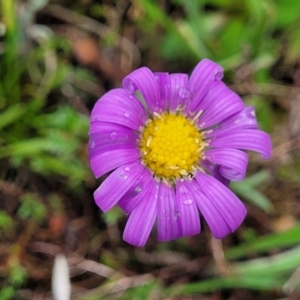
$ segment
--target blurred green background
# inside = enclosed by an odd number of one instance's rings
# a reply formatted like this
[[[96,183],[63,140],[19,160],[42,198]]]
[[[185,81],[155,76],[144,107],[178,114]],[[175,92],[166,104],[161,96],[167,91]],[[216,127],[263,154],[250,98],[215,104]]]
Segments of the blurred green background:
[[[54,256],[63,250],[71,267],[72,299],[203,299],[208,300],[237,299],[300,299],[300,184],[300,0],[136,0],[132,1],[60,0],[0,0],[0,15],[0,238],[0,299],[51,299],[51,272]],[[232,184],[231,188],[247,204],[248,216],[237,232],[220,241],[214,240],[205,225],[202,235],[159,244],[153,232],[145,248],[137,249],[122,241],[122,234],[126,218],[117,208],[103,215],[94,203],[92,193],[99,184],[90,172],[87,156],[89,113],[97,99],[109,89],[120,86],[123,77],[136,68],[145,65],[154,71],[183,72],[190,73],[199,60],[206,57],[221,64],[225,70],[225,82],[245,100],[246,104],[255,106],[261,128],[271,134],[273,142],[273,155],[270,161],[263,161],[257,154],[251,154],[248,175],[245,181]]]

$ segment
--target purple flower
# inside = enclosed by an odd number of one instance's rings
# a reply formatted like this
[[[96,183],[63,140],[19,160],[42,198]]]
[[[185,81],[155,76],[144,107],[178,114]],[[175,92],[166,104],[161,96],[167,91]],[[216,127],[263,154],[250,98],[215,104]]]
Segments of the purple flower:
[[[89,153],[91,168],[97,178],[111,172],[93,195],[97,204],[105,213],[117,204],[129,215],[123,237],[128,243],[141,247],[146,243],[155,221],[157,221],[158,240],[165,241],[197,234],[201,231],[199,212],[205,219],[216,238],[221,238],[237,229],[246,215],[246,207],[227,187],[230,180],[237,181],[244,179],[249,156],[242,150],[251,150],[260,153],[265,160],[271,156],[271,142],[268,134],[258,129],[254,108],[245,106],[241,98],[222,82],[223,70],[219,65],[207,59],[203,59],[196,67],[189,79],[187,74],[152,73],[146,66],[136,70],[124,78],[122,88],[112,90],[101,97],[95,105],[91,115]]]

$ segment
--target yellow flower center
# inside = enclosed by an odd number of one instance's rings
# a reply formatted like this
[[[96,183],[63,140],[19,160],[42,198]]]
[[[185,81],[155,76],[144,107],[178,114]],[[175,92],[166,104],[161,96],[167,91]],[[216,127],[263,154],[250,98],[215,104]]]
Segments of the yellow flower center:
[[[187,176],[192,174],[196,169],[202,154],[204,144],[201,134],[191,120],[188,119],[181,114],[169,113],[165,113],[161,115],[156,114],[153,120],[148,121],[142,132],[139,146],[142,154],[142,160],[147,167],[159,178],[170,180]]]

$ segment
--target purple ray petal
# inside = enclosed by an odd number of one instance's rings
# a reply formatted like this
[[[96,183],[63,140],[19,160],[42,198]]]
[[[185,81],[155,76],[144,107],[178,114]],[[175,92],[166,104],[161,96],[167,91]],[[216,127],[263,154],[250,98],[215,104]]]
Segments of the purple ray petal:
[[[90,165],[95,177],[98,178],[111,171],[121,166],[132,162],[136,160],[140,157],[140,151],[136,148],[132,148],[134,149],[121,149],[113,150],[96,155],[97,156],[90,157]]]
[[[158,84],[155,78],[153,73],[146,67],[142,67],[134,71],[127,76],[123,80],[123,87],[129,94],[133,94],[137,91],[141,91],[140,92],[148,106],[151,112],[157,111],[161,108],[160,99],[160,94]]]
[[[243,203],[226,187],[213,177],[208,175],[204,173],[198,172],[195,178],[205,196],[210,200],[211,204],[211,210],[213,205],[217,211],[218,210],[220,214],[228,225],[231,231],[235,231],[245,218],[247,212],[245,207]],[[213,232],[216,238],[221,238],[224,236],[219,232]]]
[[[117,123],[111,122],[104,122],[99,121],[95,122],[92,122],[90,125],[89,136],[98,132],[109,131],[119,130],[133,133],[137,135],[139,134],[139,131],[122,125]]]
[[[199,209],[202,216],[203,216],[207,223],[213,234],[215,238],[221,238],[232,232],[231,228],[228,225],[220,211],[216,207],[212,201],[204,194],[198,185],[197,182],[193,182],[193,184],[190,189],[193,194],[195,198],[196,203]]]
[[[160,94],[161,98],[160,102],[162,103],[161,108],[167,108],[171,111],[175,111],[181,104],[183,106],[190,97],[190,93],[187,88],[188,80],[188,75],[183,73],[178,73],[169,75],[168,73],[154,73],[154,74],[159,86]]]
[[[139,160],[138,160],[120,167],[113,172],[108,177],[100,186],[94,193],[94,197],[97,205],[99,206],[102,211],[106,212],[114,206],[128,190],[129,190],[139,177],[142,172],[144,167]]]
[[[140,176],[133,185],[124,195],[119,201],[118,204],[125,212],[126,214],[130,214],[135,207],[140,203],[142,199],[147,198],[149,194],[149,188],[153,186],[149,184],[153,181],[153,178],[151,172],[147,169],[143,170],[143,171]]]
[[[212,163],[213,162],[204,159],[202,161],[201,159],[200,165],[205,171],[215,178],[220,182],[227,187],[229,186],[230,182],[230,180],[224,177],[220,172],[220,166]]]
[[[204,218],[209,227],[212,232],[214,237],[221,238],[225,236],[232,231],[223,217],[219,210],[215,206],[213,202],[204,194],[196,181],[194,180],[190,186],[190,191],[194,197],[200,213]]]
[[[130,95],[123,89],[113,89],[102,96],[96,103],[92,111],[91,116],[91,127],[93,126],[93,122],[106,122],[119,124],[137,130],[143,125],[148,118],[147,114],[144,108],[138,99],[135,95]]]
[[[115,123],[103,122],[98,121],[96,122],[91,122],[90,126],[89,135],[91,135],[98,132],[107,131],[111,130],[112,131],[116,129],[126,130],[131,132],[135,132],[134,130],[129,128]]]
[[[239,128],[248,129],[257,129],[258,127],[257,121],[255,113],[255,108],[252,106],[248,106],[250,107],[245,107],[237,113],[224,120],[220,123],[220,128],[228,128],[234,126]]]
[[[178,209],[176,203],[176,198],[174,190],[172,186],[170,187],[163,183],[161,183],[160,188],[158,202],[157,228],[158,234],[158,241],[167,241],[178,238],[182,236],[180,218],[178,214]]]
[[[226,132],[226,134],[212,139],[209,143],[210,147],[217,148],[233,148],[238,149],[249,150],[257,152],[261,154],[264,159],[269,159],[271,156],[271,140],[269,135],[265,132],[258,130],[247,129],[237,130],[233,129],[230,131]]]
[[[186,102],[190,97],[190,93],[188,89],[187,90],[188,79],[188,75],[183,73],[178,73],[176,74],[171,74],[170,76],[169,97],[168,96],[169,104],[169,109],[170,111],[174,111],[181,105],[185,104]]]
[[[212,82],[221,80],[223,76],[223,68],[219,65],[212,61],[208,59],[203,59],[197,65],[192,73],[188,84],[188,88],[192,96],[192,100],[187,107],[187,112],[192,111],[198,111],[197,107],[207,92]]]
[[[137,148],[137,136],[132,129],[117,124],[109,123],[105,123],[99,122],[103,127],[97,131],[90,134],[90,138],[88,147],[89,157],[91,158],[104,152],[112,150],[125,149],[132,149]]]
[[[201,230],[199,213],[195,202],[194,195],[191,194],[190,189],[190,182],[186,181],[182,182],[179,180],[176,184],[176,198],[181,224],[182,236],[190,236],[194,235],[199,234]]]
[[[218,124],[218,128],[213,130],[208,131],[205,135],[205,138],[215,137],[217,136],[226,135],[226,132],[230,131],[234,129],[236,130],[239,129],[257,129],[258,127],[257,120],[255,116],[255,108],[251,106],[250,107],[246,107],[238,112],[222,121]]]
[[[220,165],[220,173],[226,178],[230,180],[238,181],[243,179],[245,175],[247,167],[248,159],[248,155],[244,152],[240,150],[229,148],[222,148],[216,149],[206,150],[204,154],[206,160],[212,161],[212,163]]]
[[[165,111],[168,107],[169,91],[170,80],[170,76],[169,73],[165,72],[155,72],[153,73],[158,85],[160,95],[160,99],[158,105],[158,110],[155,110],[160,113],[161,113]]]
[[[211,86],[210,90],[207,94],[203,100],[203,107],[201,105],[201,109],[205,110],[203,114],[200,118],[198,124],[203,128],[207,128],[222,121],[243,109],[245,106],[243,102],[239,96],[228,88],[223,82],[214,82]]]
[[[154,224],[157,214],[157,202],[159,190],[159,183],[152,180],[150,184],[149,192],[139,204],[134,209],[131,213],[128,220],[124,231],[123,238],[125,241],[133,245],[142,247],[144,246],[149,236]]]

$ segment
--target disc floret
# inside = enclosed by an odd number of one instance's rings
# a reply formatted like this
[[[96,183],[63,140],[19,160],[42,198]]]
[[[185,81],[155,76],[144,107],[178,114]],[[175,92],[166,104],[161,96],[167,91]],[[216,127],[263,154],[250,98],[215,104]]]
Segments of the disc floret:
[[[203,140],[198,128],[195,124],[181,113],[165,113],[161,115],[156,114],[153,119],[148,121],[148,122],[142,131],[140,142],[140,148],[143,162],[154,174],[158,178],[170,180],[188,176],[193,174],[199,164],[199,159],[201,158],[203,147]]]

